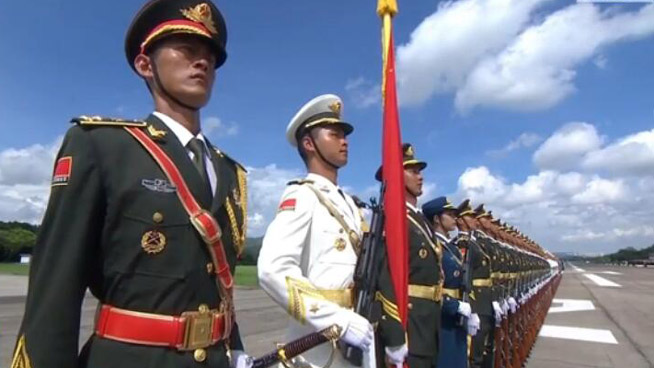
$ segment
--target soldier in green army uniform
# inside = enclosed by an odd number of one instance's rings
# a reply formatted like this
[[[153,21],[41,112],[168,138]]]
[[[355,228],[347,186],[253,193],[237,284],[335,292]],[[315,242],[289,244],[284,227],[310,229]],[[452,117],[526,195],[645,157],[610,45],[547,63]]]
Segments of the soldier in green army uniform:
[[[478,314],[480,321],[480,330],[472,339],[472,343],[470,355],[470,368],[476,368],[485,367],[492,368],[493,358],[493,342],[494,316],[492,303],[491,254],[489,248],[490,243],[487,235],[479,230],[479,223],[470,204],[470,200],[466,198],[457,208],[457,223],[459,230],[457,245],[461,248],[466,250],[466,257],[470,257],[470,270],[472,278],[472,291],[470,296],[472,311]]]
[[[408,338],[408,366],[412,368],[430,368],[437,359],[439,351],[439,333],[441,322],[442,292],[443,273],[441,265],[442,259],[442,246],[435,238],[431,226],[417,206],[417,199],[422,193],[423,178],[422,170],[427,166],[426,162],[416,159],[413,147],[406,142],[403,146],[403,158],[405,190],[409,237],[409,252],[408,321],[406,334]],[[385,346],[398,346],[405,342],[405,332],[400,323],[397,313],[397,307],[390,299],[391,281],[382,275],[380,282],[382,288],[377,298],[382,304],[383,314],[377,332],[380,339]],[[380,167],[376,175],[377,180],[381,180],[382,175]]]
[[[245,239],[246,199],[245,170],[231,158],[217,150],[201,132],[200,109],[208,103],[216,71],[226,60],[226,27],[221,12],[208,0],[151,0],[139,11],[128,30],[125,45],[128,64],[146,83],[153,97],[155,112],[143,121],[80,117],[73,120],[57,156],[49,202],[35,248],[25,312],[11,368],[130,367],[245,367],[249,365],[234,317],[231,275]],[[87,289],[100,301],[94,333],[79,352],[78,346],[81,304]]]

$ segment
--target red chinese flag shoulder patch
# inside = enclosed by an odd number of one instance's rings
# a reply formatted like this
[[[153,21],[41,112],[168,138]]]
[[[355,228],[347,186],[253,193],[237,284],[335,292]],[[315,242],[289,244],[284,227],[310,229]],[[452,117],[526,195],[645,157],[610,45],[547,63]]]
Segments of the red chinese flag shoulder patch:
[[[71,175],[72,169],[72,156],[67,156],[59,159],[56,163],[52,180],[52,186],[60,186],[67,185],[69,181]]]
[[[296,205],[296,199],[294,198],[290,199],[283,200],[279,207],[278,209],[278,213],[279,212],[287,210],[294,210]]]

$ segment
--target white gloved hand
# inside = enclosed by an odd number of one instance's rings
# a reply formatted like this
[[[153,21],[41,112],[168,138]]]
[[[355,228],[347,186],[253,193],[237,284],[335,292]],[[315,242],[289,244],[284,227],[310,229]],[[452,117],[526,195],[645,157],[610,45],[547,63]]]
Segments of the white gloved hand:
[[[465,302],[459,302],[457,313],[462,315],[467,318],[469,318],[471,313],[471,307],[469,303]]]
[[[239,350],[231,350],[230,355],[231,353],[230,366],[232,368],[251,368],[254,360],[250,357],[243,351]]]
[[[365,351],[367,351],[374,338],[373,326],[366,319],[350,310],[346,310],[345,313],[339,314],[339,325],[345,326],[345,330],[341,338],[345,342],[350,345],[357,347]]]
[[[478,331],[480,328],[480,320],[477,314],[473,313],[467,321],[468,321],[467,326],[468,334],[471,336],[475,336]]]
[[[496,325],[499,325],[501,323],[502,317],[502,311],[500,306],[498,302],[497,301],[493,301],[492,304],[494,311],[495,315],[495,319]]]
[[[518,304],[514,298],[513,297],[509,297],[508,302],[509,308],[510,306],[511,313],[516,313],[516,312],[518,308]]]
[[[502,302],[501,306],[503,314],[506,315],[507,315],[509,310],[509,306],[507,301],[505,298]]]
[[[386,357],[387,361],[392,365],[398,367],[402,367],[403,364],[408,354],[408,348],[406,343],[400,346],[390,347],[385,347]]]

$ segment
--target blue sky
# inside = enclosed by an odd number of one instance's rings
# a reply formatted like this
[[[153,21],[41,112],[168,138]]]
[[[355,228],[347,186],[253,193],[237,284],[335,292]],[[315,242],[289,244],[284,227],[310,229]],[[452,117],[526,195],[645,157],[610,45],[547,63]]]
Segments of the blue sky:
[[[635,207],[654,200],[649,191],[653,185],[654,143],[651,134],[654,117],[651,88],[654,84],[654,11],[646,4],[578,4],[568,1],[541,0],[503,1],[462,0],[451,2],[399,0],[400,12],[395,21],[403,139],[413,143],[419,156],[430,163],[424,175],[428,183],[424,199],[445,193],[457,201],[470,196],[475,203],[487,202],[489,208],[553,250],[603,252],[629,245],[640,247],[653,243],[654,230]],[[379,20],[375,13],[376,1],[219,1],[228,25],[228,60],[218,73],[213,99],[203,112],[207,133],[217,145],[251,169],[251,234],[260,235],[273,214],[285,181],[303,172],[300,160],[283,137],[288,121],[302,104],[321,93],[336,93],[344,98],[345,117],[356,127],[350,141],[350,164],[342,171],[341,184],[364,197],[375,192],[372,176],[380,161],[381,113],[378,88],[381,73]],[[37,4],[26,2],[0,2],[0,42],[4,47],[0,61],[0,145],[0,219],[38,222],[45,206],[52,158],[71,117],[84,114],[135,118],[146,117],[153,108],[143,83],[130,71],[123,53],[124,32],[142,2],[123,0],[107,2],[44,0]],[[599,219],[602,215],[629,211],[630,219]],[[633,169],[620,171],[622,160],[633,160]],[[571,187],[555,184],[572,179]],[[632,142],[626,151],[619,142]]]

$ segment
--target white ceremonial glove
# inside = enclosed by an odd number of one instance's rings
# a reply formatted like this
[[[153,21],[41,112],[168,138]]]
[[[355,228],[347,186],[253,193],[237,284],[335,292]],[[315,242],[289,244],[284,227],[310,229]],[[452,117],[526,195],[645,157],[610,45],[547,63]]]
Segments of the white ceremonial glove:
[[[468,335],[473,336],[475,336],[478,331],[480,328],[480,320],[477,314],[473,313],[467,321],[468,321],[467,325]]]
[[[341,338],[345,343],[359,348],[367,352],[374,339],[374,334],[372,325],[366,319],[350,310],[346,310],[344,314],[339,314],[339,325],[345,326],[345,330]]]
[[[492,304],[494,311],[495,315],[495,319],[496,325],[499,325],[501,323],[502,317],[502,311],[500,306],[498,302],[497,301],[493,301]]]
[[[390,364],[395,366],[397,368],[401,368],[408,354],[408,349],[407,344],[402,344],[404,345],[393,347],[386,347],[385,350],[386,354],[386,358]]]
[[[469,318],[471,313],[471,307],[469,303],[465,302],[459,302],[457,313],[462,315],[467,318]]]
[[[507,301],[505,298],[502,302],[501,306],[503,314],[506,315],[507,315],[509,310],[509,306]]]
[[[239,350],[231,350],[230,355],[231,353],[230,366],[232,368],[251,368],[254,360],[250,357],[243,351]]]
[[[509,297],[508,302],[509,307],[511,311],[511,313],[515,313],[516,312],[518,308],[518,304],[514,298],[513,297]]]

